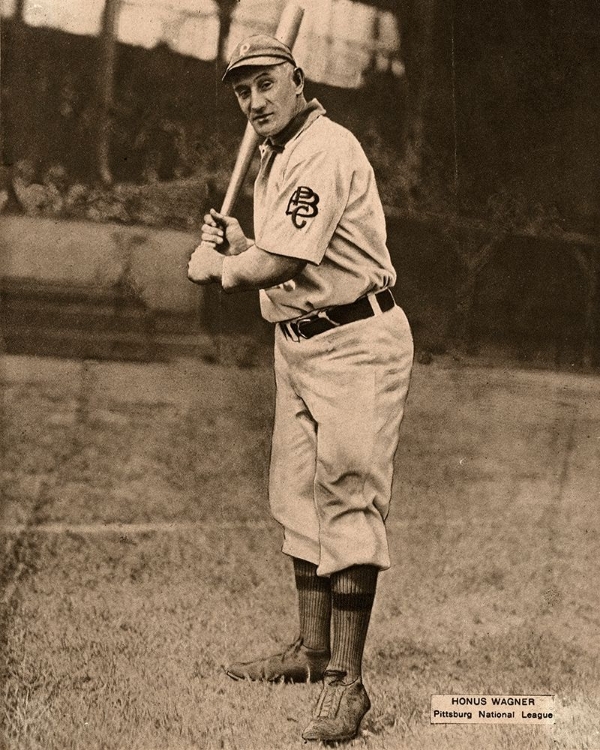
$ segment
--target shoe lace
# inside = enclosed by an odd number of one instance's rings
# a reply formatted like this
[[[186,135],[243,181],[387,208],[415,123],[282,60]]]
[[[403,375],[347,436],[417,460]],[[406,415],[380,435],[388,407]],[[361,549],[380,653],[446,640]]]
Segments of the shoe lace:
[[[325,682],[329,685],[336,685],[343,684],[343,680],[347,673],[343,670],[327,669],[329,670],[325,670],[323,677]]]
[[[346,671],[336,670],[326,670],[324,674],[324,688],[319,700],[316,710],[316,714],[318,718],[329,717],[334,717],[337,712],[343,691],[339,689],[343,684],[343,679],[346,675]]]

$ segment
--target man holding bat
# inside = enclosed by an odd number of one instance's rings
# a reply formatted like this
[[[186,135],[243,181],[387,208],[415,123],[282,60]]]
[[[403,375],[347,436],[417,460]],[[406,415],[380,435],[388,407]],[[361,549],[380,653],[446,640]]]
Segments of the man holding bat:
[[[362,658],[379,572],[390,566],[385,526],[390,501],[394,458],[412,366],[413,346],[408,321],[389,290],[397,278],[386,245],[385,220],[372,169],[358,141],[349,131],[330,120],[317,100],[305,101],[304,77],[289,48],[273,37],[258,34],[243,41],[235,50],[223,79],[231,85],[241,109],[261,139],[261,163],[254,190],[254,240],[246,237],[236,219],[211,209],[202,228],[202,244],[192,253],[187,276],[197,284],[219,283],[225,292],[260,289],[261,313],[275,327],[275,372],[277,389],[269,488],[271,512],[284,529],[283,552],[292,557],[298,594],[300,638],[277,655],[231,665],[226,672],[232,679],[303,681],[323,681],[323,688],[311,722],[302,735],[305,740],[337,741],[352,739],[371,704],[362,681]]]

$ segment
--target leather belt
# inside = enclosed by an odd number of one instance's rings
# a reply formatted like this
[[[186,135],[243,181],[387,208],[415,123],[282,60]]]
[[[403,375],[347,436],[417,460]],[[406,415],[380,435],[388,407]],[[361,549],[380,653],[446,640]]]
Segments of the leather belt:
[[[349,304],[337,306],[318,311],[313,314],[296,320],[279,323],[284,336],[290,340],[297,341],[304,339],[308,339],[332,329],[340,326],[386,312],[395,306],[395,301],[391,291],[387,289],[380,292],[367,295]]]

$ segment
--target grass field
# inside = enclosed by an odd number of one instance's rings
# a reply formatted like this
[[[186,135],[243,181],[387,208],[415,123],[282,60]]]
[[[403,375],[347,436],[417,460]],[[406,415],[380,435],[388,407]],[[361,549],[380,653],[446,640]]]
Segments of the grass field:
[[[2,456],[2,564],[0,745],[6,750],[184,750],[285,750],[302,746],[301,735],[320,687],[233,683],[221,670],[229,660],[268,652],[296,635],[295,599],[290,562],[280,553],[280,531],[268,516],[266,475],[272,407],[272,382],[269,368],[240,369],[184,360],[168,365],[117,365],[5,358],[3,367]],[[598,377],[470,366],[444,360],[416,368],[406,416],[389,528],[393,568],[382,575],[366,652],[365,681],[374,705],[352,747],[370,750],[546,750],[600,750],[599,524],[600,432]],[[554,727],[431,725],[428,719],[431,693],[556,693],[559,713]]]

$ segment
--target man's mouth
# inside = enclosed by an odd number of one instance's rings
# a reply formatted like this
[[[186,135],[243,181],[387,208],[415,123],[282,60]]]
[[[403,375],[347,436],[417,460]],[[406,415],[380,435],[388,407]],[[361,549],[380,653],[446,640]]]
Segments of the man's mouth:
[[[268,114],[263,114],[255,116],[253,119],[253,121],[259,124],[263,124],[267,122],[268,120],[272,115],[272,113],[266,113]]]

